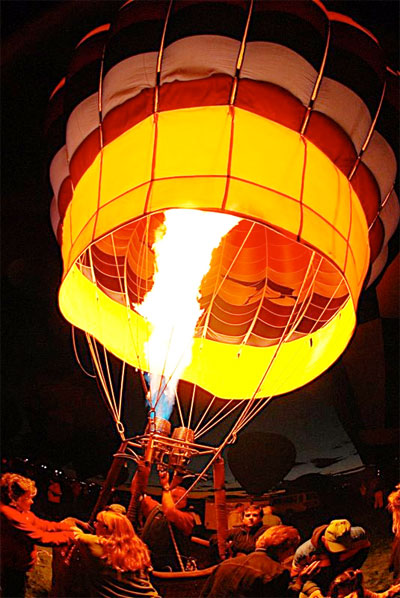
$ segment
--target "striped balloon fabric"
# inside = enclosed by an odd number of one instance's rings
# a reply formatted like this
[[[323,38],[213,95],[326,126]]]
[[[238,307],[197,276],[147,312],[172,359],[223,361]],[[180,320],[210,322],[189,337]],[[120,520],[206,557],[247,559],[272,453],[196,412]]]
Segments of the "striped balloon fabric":
[[[66,76],[51,96],[46,127],[53,198],[50,217],[62,251],[64,271],[59,298],[61,312],[74,325],[91,334],[122,360],[148,372],[145,347],[150,327],[135,308],[152,288],[155,270],[153,243],[168,210],[181,208],[233,214],[241,219],[215,250],[199,291],[202,312],[194,334],[191,362],[180,376],[222,398],[249,398],[286,393],[305,384],[326,370],[343,353],[355,329],[357,304],[362,291],[382,274],[388,258],[388,246],[399,223],[400,207],[394,187],[397,172],[398,128],[397,74],[388,68],[378,39],[345,15],[328,12],[319,0],[185,0],[131,1],[120,5],[111,24],[101,24],[77,44]]]

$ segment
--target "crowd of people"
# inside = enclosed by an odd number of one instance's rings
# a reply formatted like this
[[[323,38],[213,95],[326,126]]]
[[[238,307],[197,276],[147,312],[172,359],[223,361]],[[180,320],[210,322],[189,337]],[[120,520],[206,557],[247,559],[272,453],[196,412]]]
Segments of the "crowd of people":
[[[93,524],[71,516],[59,521],[49,521],[34,514],[31,510],[37,491],[34,480],[9,471],[1,476],[1,585],[3,598],[24,597],[26,575],[36,562],[36,546],[71,547],[79,553],[79,585],[82,597],[159,598],[163,594],[158,591],[153,571],[190,571],[193,564],[190,555],[190,538],[197,523],[193,510],[187,509],[186,491],[176,476],[170,481],[168,471],[159,471],[162,490],[161,503],[146,495],[140,496],[140,532],[134,528],[123,505],[112,504],[97,513]],[[238,505],[239,518],[231,519],[234,523],[226,538],[226,555],[209,571],[199,595],[203,598],[278,597],[321,598],[393,598],[400,596],[400,484],[388,496],[388,507],[392,516],[394,539],[391,559],[388,565],[393,573],[393,584],[383,592],[377,593],[365,588],[361,568],[367,557],[371,543],[366,530],[342,517],[316,526],[310,538],[302,542],[300,532],[292,525],[285,525],[269,506],[265,511],[258,504]],[[71,595],[66,588],[57,590],[57,598]],[[51,491],[57,498],[59,489],[55,483]]]

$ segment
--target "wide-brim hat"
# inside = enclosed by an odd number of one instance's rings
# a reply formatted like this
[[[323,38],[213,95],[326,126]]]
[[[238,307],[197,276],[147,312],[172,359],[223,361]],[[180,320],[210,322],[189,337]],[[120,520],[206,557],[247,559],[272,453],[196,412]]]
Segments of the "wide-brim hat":
[[[339,519],[337,520],[332,520],[326,529],[324,533],[324,537],[325,543],[330,552],[341,552],[346,550],[351,542],[350,529],[351,531],[351,525],[349,521],[345,519]]]

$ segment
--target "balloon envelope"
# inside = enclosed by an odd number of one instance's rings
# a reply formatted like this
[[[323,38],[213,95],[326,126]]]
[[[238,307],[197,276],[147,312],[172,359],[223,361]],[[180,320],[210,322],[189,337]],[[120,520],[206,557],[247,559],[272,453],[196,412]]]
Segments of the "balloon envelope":
[[[328,368],[344,351],[355,329],[357,303],[367,277],[369,284],[385,266],[388,243],[399,221],[399,207],[393,184],[396,173],[396,127],[388,126],[395,103],[395,75],[387,70],[382,52],[374,37],[347,17],[328,12],[314,1],[254,2],[231,1],[213,2],[145,2],[138,0],[122,5],[113,22],[90,33],[77,45],[66,80],[52,95],[47,129],[51,147],[50,177],[53,185],[52,222],[62,248],[64,271],[59,297],[61,313],[72,323],[99,339],[114,355],[142,370],[150,370],[146,348],[152,328],[136,309],[153,286],[156,268],[153,243],[169,209],[185,209],[234,214],[241,220],[217,246],[198,292],[203,313],[194,330],[191,360],[180,377],[222,398],[249,398],[286,393],[309,382]]]
[[[296,458],[296,451],[292,442],[284,436],[273,433],[254,432],[241,434],[235,444],[228,448],[228,463],[232,473],[236,479],[249,495],[261,495],[272,489],[284,478],[294,465]]]

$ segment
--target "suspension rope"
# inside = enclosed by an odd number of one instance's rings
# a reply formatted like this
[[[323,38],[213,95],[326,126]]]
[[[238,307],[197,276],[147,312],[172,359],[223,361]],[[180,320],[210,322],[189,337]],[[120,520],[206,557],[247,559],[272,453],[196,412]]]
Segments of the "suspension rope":
[[[264,232],[265,244],[265,251],[266,255],[265,257],[266,261],[265,270],[265,280],[262,295],[251,323],[241,343],[241,346],[237,354],[240,355],[242,348],[242,346],[246,344],[256,323],[262,307],[268,286],[268,241],[267,228]]]
[[[96,378],[96,374],[88,372],[83,365],[81,361],[77,350],[76,341],[75,326],[71,325],[71,333],[72,339],[75,358],[80,368],[88,377],[92,378]]]
[[[216,398],[216,395],[214,395],[200,419],[196,426],[195,430],[194,428],[194,433],[195,437],[197,437],[198,431],[202,422],[203,421],[214,402]]]
[[[255,226],[255,222],[253,222],[251,226],[239,248],[234,258],[231,262],[230,265],[222,279],[220,283],[214,292],[206,311],[202,315],[200,319],[200,326],[201,324],[201,320],[206,316],[206,321],[203,329],[202,338],[205,338],[207,327],[208,329],[209,319],[210,319],[212,306],[221,288],[231,271],[239,256],[239,255],[248,239]],[[221,265],[222,263],[222,257],[223,255],[221,251]]]
[[[386,91],[387,81],[385,80],[382,91],[378,107],[375,115],[372,121],[368,132],[364,142],[358,154],[357,158],[349,175],[347,180],[351,181],[361,161],[363,153],[364,153],[368,146],[376,126],[377,121],[382,107]]]
[[[198,385],[194,384],[193,385],[191,400],[189,413],[188,422],[188,426],[186,427],[190,428],[191,424],[192,415],[193,411],[194,400],[197,386]]]
[[[197,438],[201,437],[207,433],[213,428],[225,419],[234,411],[241,405],[241,400],[230,399],[221,409],[200,431],[196,437]],[[233,401],[235,404],[228,412],[222,413],[222,411],[226,409]],[[220,418],[213,422],[216,417]]]
[[[311,97],[309,103],[307,107],[306,112],[301,129],[300,134],[302,136],[304,136],[314,105],[316,99],[322,82],[323,75],[325,68],[330,44],[331,32],[331,23],[328,17],[327,30],[327,34],[325,47],[323,56],[319,72],[316,79]]]
[[[176,387],[175,390],[175,394],[176,404],[178,408],[179,415],[182,428],[183,426],[184,428],[184,421],[181,408],[180,401],[177,391]]]

